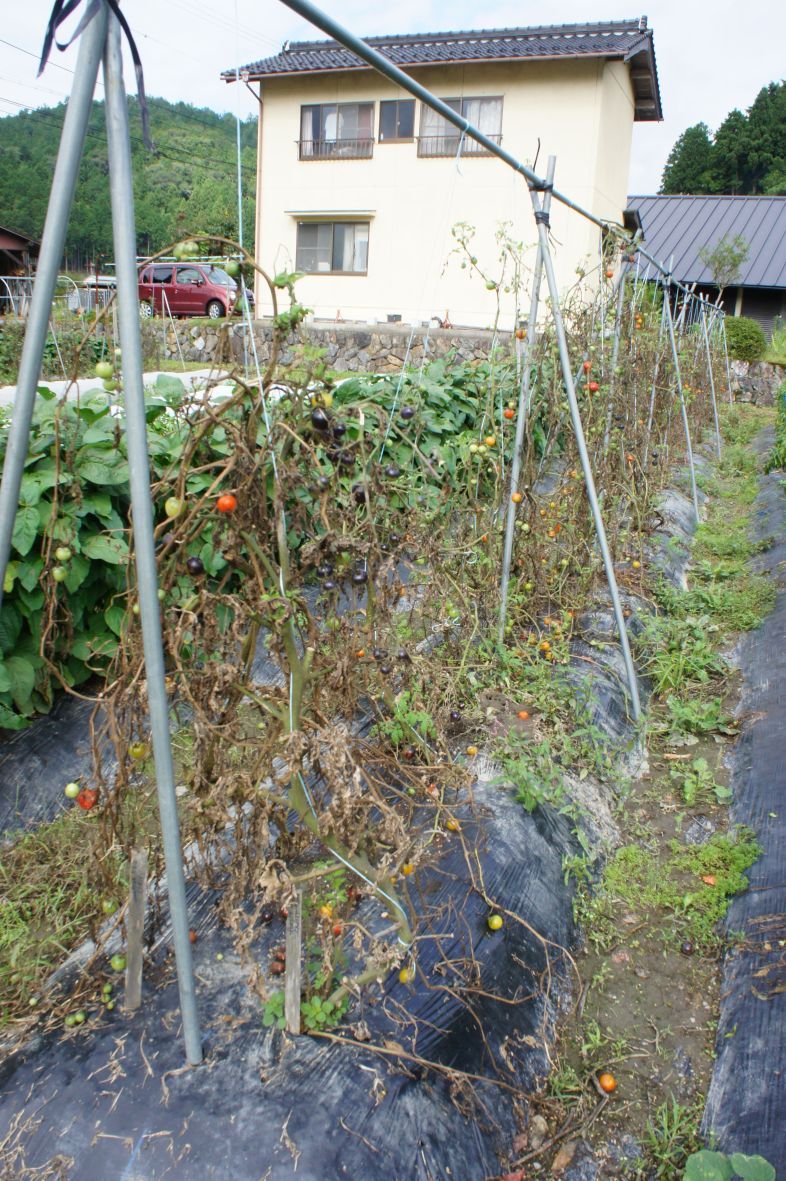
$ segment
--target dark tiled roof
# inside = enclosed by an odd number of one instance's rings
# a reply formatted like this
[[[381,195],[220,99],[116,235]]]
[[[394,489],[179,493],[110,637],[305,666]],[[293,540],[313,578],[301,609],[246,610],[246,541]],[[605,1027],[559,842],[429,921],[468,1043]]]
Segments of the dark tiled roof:
[[[673,275],[684,283],[712,284],[712,274],[700,258],[699,251],[706,246],[711,250],[721,238],[741,236],[749,246],[748,258],[741,268],[737,284],[748,287],[786,288],[786,196],[706,196],[679,195],[675,196],[629,196],[628,206],[638,209],[642,220],[645,246],[650,253],[667,263],[673,255]]]
[[[401,68],[468,62],[524,61],[557,58],[597,57],[620,59],[630,63],[636,102],[636,120],[658,120],[662,115],[652,35],[645,17],[625,21],[489,30],[476,30],[370,37],[366,42]],[[248,80],[270,79],[276,76],[367,69],[368,65],[335,40],[286,43],[279,54],[242,66],[241,75]],[[230,69],[221,75],[227,82],[235,80],[235,72]]]

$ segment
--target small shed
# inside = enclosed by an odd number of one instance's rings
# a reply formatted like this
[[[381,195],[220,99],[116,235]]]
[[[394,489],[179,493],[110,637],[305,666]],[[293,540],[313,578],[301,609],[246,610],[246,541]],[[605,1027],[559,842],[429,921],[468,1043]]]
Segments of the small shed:
[[[0,275],[7,276],[28,276],[33,273],[38,256],[39,242],[19,232],[0,225]]]
[[[668,261],[673,258],[672,271],[675,278],[716,300],[718,290],[711,271],[701,257],[701,252],[713,250],[721,239],[731,240],[739,236],[748,245],[748,254],[734,282],[724,290],[722,304],[727,314],[748,316],[758,321],[770,338],[776,317],[786,318],[786,196],[674,195],[634,195],[629,198],[629,207],[639,212],[647,250],[657,258]]]

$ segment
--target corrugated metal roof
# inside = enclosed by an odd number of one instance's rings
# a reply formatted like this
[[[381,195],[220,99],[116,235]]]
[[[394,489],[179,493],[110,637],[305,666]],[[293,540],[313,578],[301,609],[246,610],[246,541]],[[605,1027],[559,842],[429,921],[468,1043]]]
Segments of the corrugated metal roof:
[[[474,30],[371,37],[365,40],[400,68],[467,62],[486,62],[586,57],[616,58],[629,62],[636,101],[635,117],[639,120],[660,120],[662,113],[652,35],[645,17],[621,21],[489,30]],[[370,69],[368,65],[335,40],[287,43],[277,55],[241,67],[241,75],[248,80],[267,80],[276,76]],[[235,81],[235,70],[227,70],[221,76],[228,82]]]
[[[749,246],[748,257],[734,286],[786,288],[786,196],[644,196],[629,196],[628,206],[638,209],[642,220],[645,246],[650,253],[667,263],[674,256],[673,275],[684,283],[713,284],[712,273],[700,259],[699,251],[706,247],[712,250],[720,239],[741,236]]]

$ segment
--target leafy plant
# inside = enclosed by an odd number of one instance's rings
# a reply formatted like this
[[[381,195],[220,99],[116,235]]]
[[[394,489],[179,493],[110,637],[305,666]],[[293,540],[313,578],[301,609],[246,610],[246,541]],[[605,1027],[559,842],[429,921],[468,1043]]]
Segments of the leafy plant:
[[[686,1163],[683,1181],[731,1181],[737,1176],[745,1181],[775,1181],[776,1175],[775,1168],[760,1155],[749,1156],[741,1153],[725,1153],[703,1149],[690,1155]]]
[[[715,733],[734,735],[738,730],[736,723],[724,711],[720,698],[712,698],[708,700],[694,699],[686,700],[674,695],[667,697],[666,704],[669,716],[669,724],[670,734],[677,739],[686,735],[696,735],[700,736]]]
[[[767,349],[767,342],[763,330],[758,322],[752,319],[740,316],[741,317],[727,317],[725,323],[729,354],[732,358],[747,362],[756,362],[763,358]]]
[[[685,803],[690,807],[703,797],[714,795],[717,803],[728,803],[732,795],[731,790],[716,782],[706,758],[698,758],[693,760],[690,766],[672,769],[670,773],[671,777],[678,785]]]

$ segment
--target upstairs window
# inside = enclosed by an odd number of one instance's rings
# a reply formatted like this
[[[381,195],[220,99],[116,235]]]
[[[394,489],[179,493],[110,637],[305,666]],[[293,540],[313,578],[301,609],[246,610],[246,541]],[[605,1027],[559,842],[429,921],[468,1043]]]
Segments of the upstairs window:
[[[461,138],[461,131],[442,116],[428,107],[422,105],[418,146],[418,155],[422,157],[451,156],[457,154]],[[444,99],[446,104],[496,143],[501,142],[502,106],[502,97],[478,97],[459,99]],[[465,136],[462,148],[462,155],[488,155],[487,150],[470,138]]]
[[[392,142],[411,141],[414,137],[415,99],[409,100],[385,100],[380,102],[379,135],[379,143]]]
[[[374,116],[374,103],[319,104],[301,107],[301,122],[299,146],[299,158],[303,160],[368,158],[373,154]]]
[[[297,222],[296,269],[305,273],[324,273],[367,274],[368,258],[369,222],[326,222]]]

